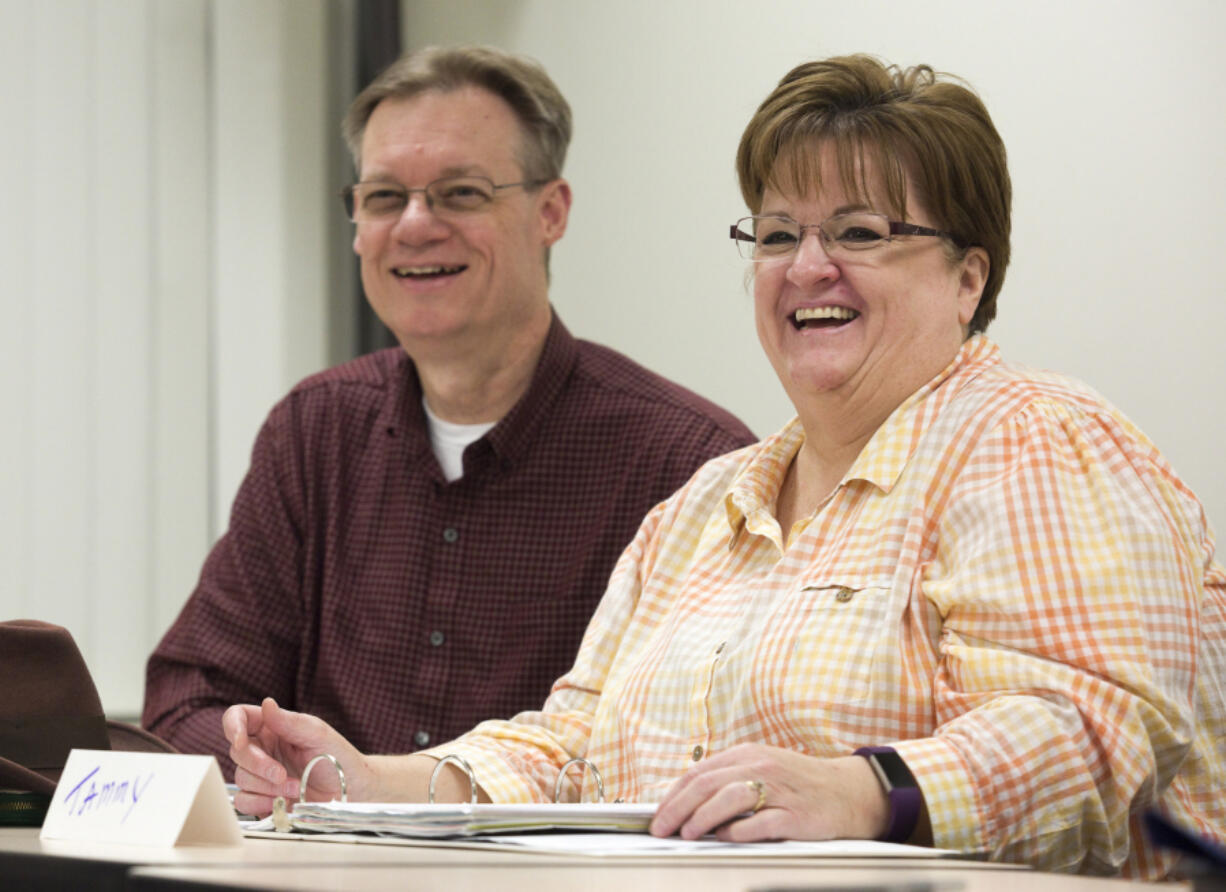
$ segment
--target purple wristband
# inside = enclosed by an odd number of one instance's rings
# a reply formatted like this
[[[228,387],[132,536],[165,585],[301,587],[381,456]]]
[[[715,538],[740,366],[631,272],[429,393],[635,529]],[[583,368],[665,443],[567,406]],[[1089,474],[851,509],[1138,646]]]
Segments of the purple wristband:
[[[890,810],[886,831],[877,839],[881,841],[904,843],[911,837],[919,820],[922,803],[922,794],[914,777],[899,754],[890,746],[869,746],[857,749],[854,754],[867,759],[888,798]]]

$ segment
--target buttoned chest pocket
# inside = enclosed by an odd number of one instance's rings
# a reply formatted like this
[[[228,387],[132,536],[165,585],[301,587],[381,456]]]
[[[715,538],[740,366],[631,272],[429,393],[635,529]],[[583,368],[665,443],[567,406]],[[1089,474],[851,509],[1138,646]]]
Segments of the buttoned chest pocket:
[[[782,698],[788,712],[796,710],[820,722],[830,705],[862,702],[872,696],[874,679],[885,668],[880,663],[897,650],[891,643],[897,638],[898,622],[890,580],[877,578],[829,577],[802,581],[776,616],[769,633],[776,638],[769,648],[776,652],[774,694]]]

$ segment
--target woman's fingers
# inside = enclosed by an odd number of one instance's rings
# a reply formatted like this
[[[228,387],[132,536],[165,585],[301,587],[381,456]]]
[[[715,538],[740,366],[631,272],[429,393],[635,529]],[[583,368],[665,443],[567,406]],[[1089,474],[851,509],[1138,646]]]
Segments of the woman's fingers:
[[[875,838],[888,807],[880,786],[862,758],[857,756],[821,758],[764,745],[745,745],[733,748],[695,766],[673,785],[660,803],[650,829],[657,837],[679,833],[684,839],[695,839],[711,832],[728,841],[779,839]]]
[[[297,799],[299,795],[298,778],[293,778],[277,783],[272,782],[253,773],[241,765],[236,765],[234,783],[242,792],[265,797],[270,800],[278,796],[283,796],[288,799]]]
[[[736,769],[729,769],[720,773],[724,783],[706,799],[700,802],[680,828],[680,837],[687,839],[696,839],[725,827],[741,824],[753,817],[761,808],[765,808],[768,796],[765,784],[761,781],[736,779]],[[752,835],[752,828],[748,828],[749,838],[763,838]],[[742,828],[742,836],[747,829]]]
[[[651,832],[659,837],[679,833],[683,838],[696,839],[737,815],[751,810],[758,800],[758,792],[752,792],[738,775],[744,775],[745,769],[734,766],[723,768],[694,769],[676,783],[660,804],[651,826]]]

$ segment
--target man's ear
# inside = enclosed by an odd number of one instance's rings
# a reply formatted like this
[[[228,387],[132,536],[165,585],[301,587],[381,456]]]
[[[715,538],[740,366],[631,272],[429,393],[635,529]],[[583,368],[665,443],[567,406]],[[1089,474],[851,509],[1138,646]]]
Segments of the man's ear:
[[[572,200],[570,185],[563,179],[557,179],[543,186],[538,197],[538,208],[542,234],[545,246],[549,247],[560,239],[565,232]]]
[[[984,247],[970,247],[960,263],[961,268],[959,287],[959,320],[963,326],[968,326],[973,318],[983,293],[990,270],[990,259]]]

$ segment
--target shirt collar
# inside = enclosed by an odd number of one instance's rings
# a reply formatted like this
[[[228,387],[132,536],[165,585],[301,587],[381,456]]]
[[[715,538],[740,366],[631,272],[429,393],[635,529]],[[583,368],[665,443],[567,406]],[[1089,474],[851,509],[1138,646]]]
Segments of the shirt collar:
[[[551,308],[551,322],[528,389],[516,404],[482,438],[504,463],[513,463],[527,453],[537,432],[551,411],[578,361],[578,344],[557,315]],[[424,455],[431,450],[422,402],[422,390],[415,366],[408,355],[401,350],[396,375],[398,391],[390,403],[382,425],[392,435],[403,428],[410,441],[413,453]]]
[[[578,344],[555,312],[551,311],[551,323],[528,390],[503,418],[485,435],[491,446],[505,463],[514,463],[527,454],[535,438],[549,416],[579,360]]]
[[[1000,362],[999,348],[983,334],[968,339],[948,366],[899,405],[873,435],[840,482],[841,486],[852,480],[865,480],[887,493],[892,489],[924,434],[932,425],[943,407],[969,382],[987,368]],[[735,478],[725,497],[725,510],[732,544],[742,525],[748,524],[753,532],[761,512],[772,511],[787,470],[804,440],[804,430],[798,418],[793,418],[780,432],[765,440],[749,463]]]
[[[804,431],[798,418],[793,418],[782,430],[764,440],[747,466],[743,468],[734,480],[724,499],[725,511],[730,533],[729,548],[733,545],[742,526],[748,524],[752,517],[751,531],[757,531],[758,521],[766,522],[765,512],[771,512],[786,472],[804,439]]]

